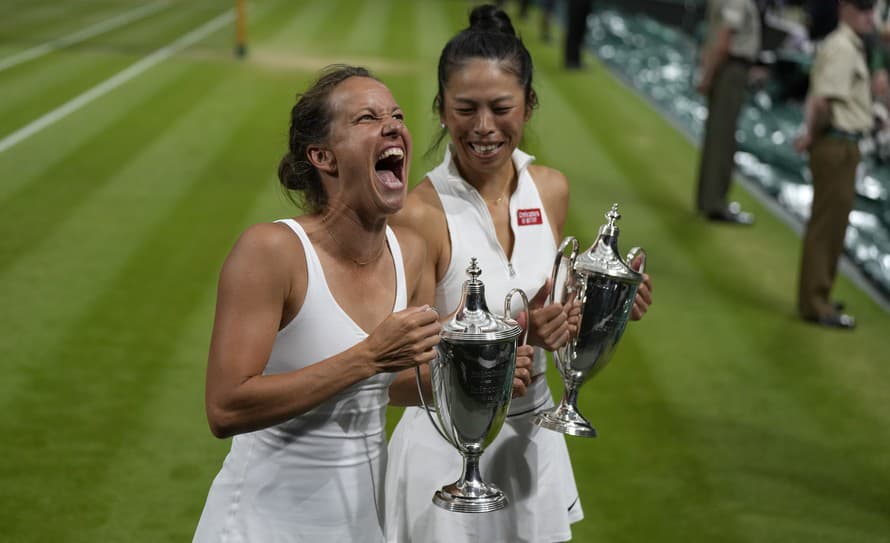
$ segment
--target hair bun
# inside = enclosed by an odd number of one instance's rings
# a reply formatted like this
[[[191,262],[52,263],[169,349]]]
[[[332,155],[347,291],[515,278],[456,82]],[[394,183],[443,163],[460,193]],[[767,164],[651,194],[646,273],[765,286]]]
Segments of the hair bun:
[[[469,29],[475,31],[504,33],[513,36],[517,35],[509,17],[503,10],[496,6],[491,4],[485,4],[474,8],[470,14],[469,19],[470,25]]]

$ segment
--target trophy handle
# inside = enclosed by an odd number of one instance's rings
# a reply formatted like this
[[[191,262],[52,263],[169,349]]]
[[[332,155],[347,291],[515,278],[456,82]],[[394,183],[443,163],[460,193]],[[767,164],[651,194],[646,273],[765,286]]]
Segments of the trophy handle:
[[[633,247],[628,253],[626,261],[628,266],[630,266],[635,258],[642,254],[640,269],[636,270],[641,274],[645,272],[646,261],[647,255],[645,250],[640,247]]]
[[[548,298],[548,304],[554,303],[554,296],[556,289],[556,283],[561,262],[567,247],[571,244],[572,246],[572,251],[569,257],[569,264],[572,268],[579,251],[579,243],[575,237],[571,236],[567,236],[561,243],[557,251],[552,272],[551,281],[551,289]]]
[[[435,421],[430,411],[430,408],[425,400],[422,388],[421,371],[419,366],[415,366],[415,377],[419,396],[422,407],[426,413],[432,425],[443,439],[457,449],[458,445],[453,440],[448,437]]]
[[[525,292],[518,288],[514,288],[506,295],[504,307],[504,314],[506,319],[512,319],[511,312],[511,302],[514,294],[519,294],[522,300],[524,310],[526,314],[526,326],[523,332],[522,339],[520,345],[526,344],[530,326],[530,319],[529,304],[527,296]]]

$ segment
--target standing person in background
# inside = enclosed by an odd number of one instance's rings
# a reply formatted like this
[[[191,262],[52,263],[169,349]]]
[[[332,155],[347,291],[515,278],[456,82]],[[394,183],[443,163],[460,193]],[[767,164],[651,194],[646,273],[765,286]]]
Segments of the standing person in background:
[[[531,383],[525,396],[512,402],[502,430],[480,458],[483,478],[501,487],[511,502],[506,509],[483,514],[463,514],[444,511],[430,502],[434,491],[460,473],[461,456],[438,435],[422,409],[406,409],[391,438],[386,486],[387,540],[394,543],[560,541],[571,539],[571,524],[583,518],[564,435],[533,425],[535,414],[554,405],[545,377],[546,353],[569,340],[568,310],[558,303],[546,304],[552,263],[568,211],[569,185],[561,171],[531,164],[535,158],[517,149],[538,99],[532,86],[533,66],[531,56],[515,32],[508,16],[491,4],[473,9],[468,26],[445,45],[438,63],[438,91],[433,104],[443,129],[439,140],[451,137],[442,162],[409,194],[405,209],[393,218],[397,224],[413,227],[427,242],[429,272],[436,281],[436,306],[446,315],[457,308],[468,258],[476,256],[483,273],[489,307],[497,307],[511,288],[518,287],[530,294],[529,343],[535,346]],[[652,301],[648,276],[634,304],[633,318],[640,319]]]
[[[794,145],[800,151],[809,150],[809,165],[812,176],[813,198],[810,216],[804,237],[799,280],[798,309],[802,319],[825,326],[846,329],[855,328],[855,318],[843,312],[843,305],[832,301],[830,295],[843,245],[850,212],[854,204],[856,171],[860,160],[859,140],[873,125],[870,77],[862,36],[873,29],[872,11],[875,0],[840,0],[838,8],[839,25],[825,39],[818,50],[811,72],[810,87],[805,106],[805,123]]]
[[[737,224],[753,224],[754,218],[752,214],[742,211],[736,202],[728,203],[727,199],[734,167],[734,155],[736,148],[735,132],[739,114],[746,98],[749,71],[761,47],[761,16],[754,0],[708,0],[708,37],[701,55],[700,81],[695,88],[707,98],[708,114],[700,156],[696,204],[698,212],[709,220]]]
[[[592,9],[593,4],[593,0],[568,0],[567,9],[567,23],[564,50],[564,68],[571,70],[577,70],[583,67],[581,56],[582,48],[587,29],[587,18]]]
[[[279,168],[280,182],[288,189],[301,192],[309,213],[292,219],[252,226],[239,238],[222,268],[206,378],[206,409],[211,430],[218,438],[233,436],[230,452],[212,485],[194,537],[195,542],[382,542],[383,536],[382,489],[386,454],[383,421],[389,392],[393,399],[417,397],[389,389],[397,372],[432,360],[440,329],[436,313],[416,304],[431,288],[422,275],[425,251],[423,241],[410,231],[388,228],[386,219],[402,207],[406,194],[411,143],[401,110],[386,87],[363,68],[341,66],[329,68],[292,108],[288,151]]]

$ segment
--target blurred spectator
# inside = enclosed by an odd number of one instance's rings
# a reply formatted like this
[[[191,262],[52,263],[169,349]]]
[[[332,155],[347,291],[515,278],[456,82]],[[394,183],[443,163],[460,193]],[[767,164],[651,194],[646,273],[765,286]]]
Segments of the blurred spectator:
[[[551,22],[552,16],[555,6],[555,0],[540,0],[539,4],[540,10],[540,36],[543,42],[550,42],[551,38]]]
[[[734,162],[736,126],[741,107],[746,98],[749,71],[761,47],[761,15],[755,0],[709,0],[707,7],[708,19],[708,35],[701,54],[700,79],[695,88],[707,98],[708,113],[700,159],[696,205],[699,212],[709,220],[738,224],[753,224],[753,214],[742,211],[737,203],[726,203]]]
[[[830,294],[843,246],[849,215],[854,203],[856,171],[860,160],[859,141],[873,126],[871,82],[863,37],[873,30],[873,0],[840,0],[838,7],[838,26],[823,41],[817,52],[811,74],[810,87],[805,106],[805,123],[794,145],[800,151],[809,150],[809,165],[812,176],[813,196],[811,211],[804,238],[799,281],[798,310],[802,318],[824,326],[848,329],[855,328],[855,318],[843,312],[843,304],[831,301]]]
[[[567,9],[566,36],[564,50],[564,65],[566,69],[575,70],[582,68],[581,51],[587,27],[587,18],[593,6],[593,0],[568,0]]]

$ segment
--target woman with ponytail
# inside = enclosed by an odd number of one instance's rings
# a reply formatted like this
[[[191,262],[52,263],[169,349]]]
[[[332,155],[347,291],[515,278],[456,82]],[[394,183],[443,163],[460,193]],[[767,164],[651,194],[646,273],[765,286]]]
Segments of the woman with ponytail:
[[[472,10],[469,25],[445,45],[438,63],[438,91],[433,105],[443,127],[435,147],[448,136],[450,140],[443,161],[409,194],[405,208],[393,218],[393,223],[410,227],[427,240],[427,273],[435,278],[435,305],[444,316],[457,308],[466,264],[475,255],[484,273],[488,306],[497,307],[511,288],[520,287],[532,297],[528,316],[529,342],[536,348],[525,394],[513,400],[505,424],[482,456],[482,477],[502,489],[510,501],[506,509],[482,514],[466,514],[444,511],[430,502],[434,491],[460,473],[461,459],[457,452],[439,436],[421,408],[407,408],[391,439],[386,480],[387,540],[392,543],[551,542],[571,540],[571,525],[583,517],[565,440],[561,434],[533,425],[535,414],[554,405],[545,377],[546,350],[554,350],[569,340],[569,312],[559,304],[546,304],[551,267],[568,209],[568,183],[565,175],[555,169],[531,164],[535,158],[518,149],[525,126],[538,102],[532,86],[533,66],[531,57],[504,11],[490,4]],[[648,278],[635,302],[633,318],[640,319],[651,301]]]
[[[435,311],[417,301],[430,296],[421,278],[425,255],[423,241],[410,230],[388,227],[388,218],[402,207],[406,193],[411,141],[401,110],[388,89],[361,67],[333,66],[301,96],[291,112],[289,149],[278,170],[283,187],[301,194],[307,214],[250,227],[240,237],[222,267],[206,377],[206,410],[211,432],[219,438],[232,437],[231,448],[210,489],[193,541],[381,543],[384,539],[382,494],[385,460],[384,412],[388,401],[417,401],[413,383],[406,395],[389,389],[396,373],[432,360],[440,328]]]

